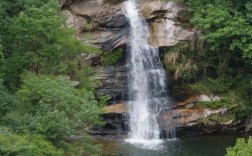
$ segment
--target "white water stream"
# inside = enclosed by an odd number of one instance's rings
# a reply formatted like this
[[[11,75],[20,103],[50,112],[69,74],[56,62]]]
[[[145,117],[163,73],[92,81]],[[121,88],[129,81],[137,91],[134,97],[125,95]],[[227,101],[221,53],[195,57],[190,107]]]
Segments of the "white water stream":
[[[158,123],[156,118],[161,109],[169,102],[167,97],[166,90],[166,76],[161,63],[159,56],[159,51],[148,44],[148,36],[149,38],[148,26],[144,18],[141,17],[137,8],[138,3],[134,0],[129,0],[124,3],[125,16],[129,19],[131,40],[129,46],[128,62],[129,66],[128,84],[129,96],[129,101],[128,103],[130,119],[130,124],[129,122],[130,130],[129,135],[127,141],[133,143],[147,144],[149,143],[153,144],[162,142],[159,138],[160,132]]]

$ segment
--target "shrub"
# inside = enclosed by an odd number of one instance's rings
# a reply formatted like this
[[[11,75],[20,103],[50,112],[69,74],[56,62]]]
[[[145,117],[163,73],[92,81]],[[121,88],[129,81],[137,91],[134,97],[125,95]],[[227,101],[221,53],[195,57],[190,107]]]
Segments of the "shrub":
[[[51,156],[60,156],[63,154],[62,150],[57,149],[49,142],[44,139],[43,136],[39,135],[31,134],[23,134],[21,135],[13,133],[7,128],[5,127],[0,127],[0,155],[10,156],[14,155],[23,156],[46,156],[44,155]]]
[[[227,152],[226,156],[251,156],[252,154],[252,137],[250,137],[247,141],[243,138],[238,138],[236,142],[236,145],[233,147],[231,147],[227,148]]]

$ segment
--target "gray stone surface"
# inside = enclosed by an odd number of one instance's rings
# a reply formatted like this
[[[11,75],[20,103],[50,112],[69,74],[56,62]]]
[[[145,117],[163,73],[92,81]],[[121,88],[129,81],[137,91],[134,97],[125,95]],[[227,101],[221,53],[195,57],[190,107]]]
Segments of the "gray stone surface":
[[[128,67],[124,66],[116,65],[118,66],[101,67],[103,66],[95,67],[96,76],[95,79],[97,79],[101,81],[102,82],[102,86],[97,89],[96,90],[96,95],[98,96],[102,96],[107,95],[111,96],[111,103],[113,103],[127,100],[127,68]]]
[[[69,15],[68,24],[72,26],[74,22],[71,21],[76,21],[73,27],[76,27],[78,30],[83,27],[86,23],[82,22],[84,20],[92,21],[99,24],[98,29],[91,33],[95,36],[89,41],[98,45],[104,49],[109,50],[119,47],[128,43],[128,23],[126,18],[123,13],[123,1],[119,1],[118,3],[107,3],[103,0],[86,0],[73,3],[70,7],[70,10],[73,15],[73,17]],[[149,25],[150,33],[149,43],[154,47],[158,47],[173,46],[182,41],[190,41],[198,39],[199,34],[196,30],[187,25],[191,14],[187,10],[187,6],[171,2],[157,1],[159,0],[150,1],[146,0],[142,2],[141,7],[141,11],[143,15],[147,20]],[[82,38],[81,33],[79,38]]]

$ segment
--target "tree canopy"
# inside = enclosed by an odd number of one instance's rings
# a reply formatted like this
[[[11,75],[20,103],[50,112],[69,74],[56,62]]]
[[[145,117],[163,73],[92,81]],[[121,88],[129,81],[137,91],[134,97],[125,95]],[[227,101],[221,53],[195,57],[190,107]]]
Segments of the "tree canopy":
[[[79,154],[84,153],[93,155],[99,153],[99,147],[92,144],[92,139],[86,134],[86,128],[95,125],[102,123],[99,116],[101,110],[99,104],[94,96],[93,89],[95,85],[90,78],[91,72],[89,67],[80,69],[78,66],[81,53],[92,53],[99,50],[89,45],[83,45],[79,40],[74,37],[74,30],[64,27],[64,19],[60,12],[58,1],[54,0],[48,0],[44,1],[36,0],[29,1],[25,0],[2,0],[0,3],[0,107],[0,155],[63,155],[64,151],[71,149],[67,140],[72,136],[81,136],[84,143],[83,149],[79,149]]]

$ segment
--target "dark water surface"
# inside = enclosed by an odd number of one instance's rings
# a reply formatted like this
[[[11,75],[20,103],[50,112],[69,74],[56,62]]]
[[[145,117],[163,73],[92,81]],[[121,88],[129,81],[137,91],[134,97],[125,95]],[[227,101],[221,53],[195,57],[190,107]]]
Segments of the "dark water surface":
[[[140,146],[130,144],[125,142],[126,141],[98,141],[103,145],[104,153],[103,151],[103,156],[224,156],[226,152],[226,148],[230,146],[234,146],[237,136],[203,136],[201,137],[196,137],[180,139],[172,140],[164,140],[161,144],[156,147],[150,148],[149,149],[138,147]]]

